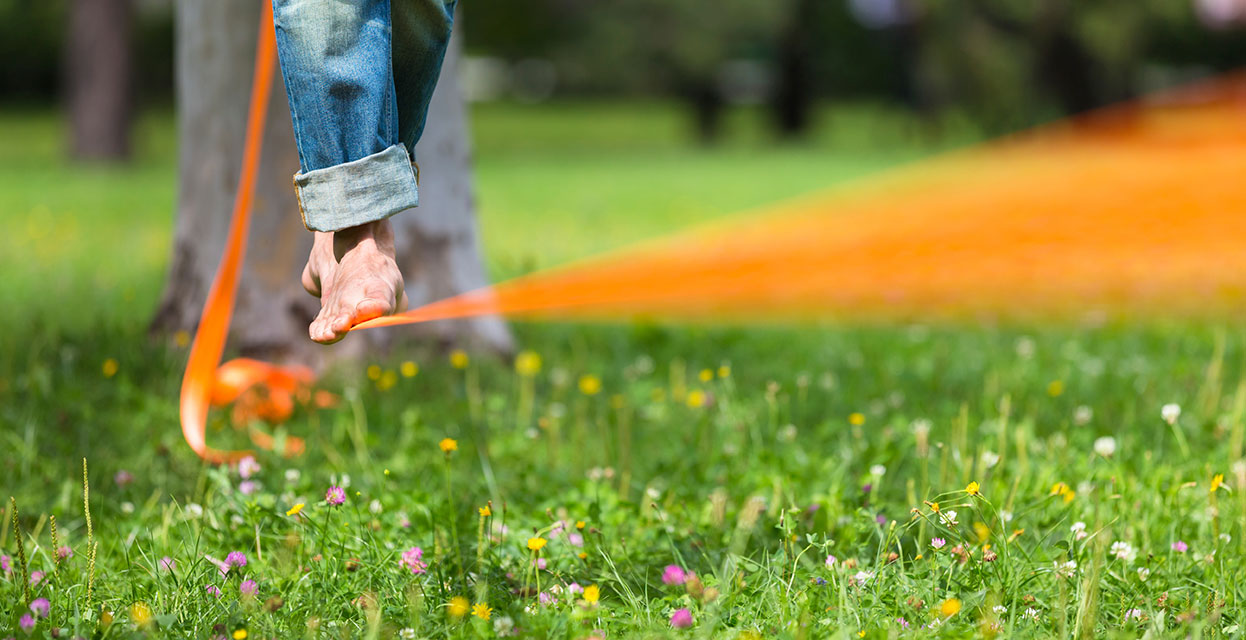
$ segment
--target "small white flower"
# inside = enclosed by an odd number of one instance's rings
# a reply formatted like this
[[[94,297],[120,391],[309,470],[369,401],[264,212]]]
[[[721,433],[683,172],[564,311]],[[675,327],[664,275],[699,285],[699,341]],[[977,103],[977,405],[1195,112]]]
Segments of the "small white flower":
[[[987,451],[983,451],[980,457],[983,465],[988,469],[992,468],[997,465],[1000,459],[999,454],[989,450]]]
[[[1007,608],[1003,605],[996,605],[992,607],[992,611],[997,614],[1003,614],[1007,612]]]
[[[121,511],[126,514],[132,514],[135,510],[135,506],[132,502],[124,501],[121,505]]]
[[[833,567],[838,561],[836,557],[828,554],[825,560],[825,565],[828,569]]]
[[[928,435],[931,429],[931,422],[926,419],[918,419],[912,423],[911,427],[915,435],[919,437],[924,437]]]
[[[870,467],[870,473],[872,476],[879,477],[883,476],[886,472],[886,467],[880,464],[876,464]]]
[[[1087,524],[1083,521],[1077,521],[1070,526],[1070,531],[1076,533],[1085,531]]]
[[[1069,560],[1062,563],[1058,561],[1054,562],[1055,568],[1054,570],[1058,577],[1065,578],[1071,578],[1076,574],[1077,564],[1075,560]]]
[[[1145,582],[1149,577],[1151,572],[1148,568],[1144,567],[1140,567],[1137,571],[1138,576],[1140,580]]]
[[[1009,510],[1000,510],[999,514],[1002,521],[1006,523],[1012,521],[1014,517],[1014,513]]]
[[[862,586],[869,582],[874,576],[874,572],[860,571],[853,576],[856,586]]]
[[[782,442],[790,443],[796,440],[798,433],[797,427],[793,424],[788,424],[779,430],[778,434],[778,439]]]
[[[383,508],[382,503],[378,499],[374,499],[369,503],[369,508],[370,512],[374,514],[378,514],[382,512]]]
[[[416,631],[412,628],[408,627],[400,630],[398,636],[404,640],[413,640],[416,636]]]
[[[1032,608],[1027,608],[1022,616],[1032,621],[1037,621],[1039,617],[1039,613],[1036,609]]]
[[[1175,403],[1164,404],[1161,410],[1161,415],[1164,421],[1165,421],[1171,425],[1177,421],[1181,413],[1181,407]]]
[[[1127,542],[1123,541],[1117,541],[1112,543],[1110,550],[1110,554],[1114,557],[1125,561],[1131,564],[1136,558],[1138,551]]]
[[[188,518],[197,519],[203,516],[203,507],[196,503],[188,503],[183,510]],[[123,509],[124,511],[124,504]]]
[[[1095,453],[1106,458],[1110,457],[1115,453],[1117,446],[1115,439],[1111,436],[1104,436],[1095,440],[1093,446]]]
[[[1222,542],[1227,543],[1231,542],[1231,538],[1230,534],[1226,533],[1220,533],[1219,538]]]
[[[1073,421],[1076,426],[1084,426],[1093,420],[1093,410],[1090,406],[1082,405],[1076,408],[1073,415]]]
[[[1036,344],[1034,340],[1027,336],[1023,336],[1018,338],[1015,344],[1015,349],[1018,356],[1023,359],[1029,359],[1036,353]]]
[[[1125,612],[1125,617],[1127,620],[1131,619],[1135,620],[1139,620],[1142,618],[1142,614],[1141,610],[1136,608],[1132,608]]]
[[[956,526],[958,523],[956,510],[947,510],[939,512],[939,516],[944,525],[948,527]]]
[[[504,637],[509,636],[514,634],[514,620],[508,616],[503,615],[494,620],[494,631],[496,635]]]
[[[286,470],[284,474],[285,480],[288,484],[293,484],[298,482],[301,476],[301,473],[299,469],[292,468]],[[414,633],[413,629],[411,633]]]

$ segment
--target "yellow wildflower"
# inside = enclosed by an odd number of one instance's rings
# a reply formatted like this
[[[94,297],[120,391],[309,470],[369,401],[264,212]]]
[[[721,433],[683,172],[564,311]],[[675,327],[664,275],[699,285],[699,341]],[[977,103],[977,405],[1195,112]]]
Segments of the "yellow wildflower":
[[[449,438],[443,438],[439,443],[439,447],[444,453],[448,454],[458,450],[458,444],[456,440]]]
[[[990,531],[987,525],[980,521],[976,521],[973,525],[974,530],[980,541],[986,541],[990,535]]]
[[[378,365],[374,364],[367,367],[366,372],[367,377],[371,380],[375,381],[379,380],[382,374],[382,368]]]
[[[449,361],[453,368],[462,370],[467,368],[470,362],[470,358],[466,352],[460,349],[454,349],[449,356]]]
[[[585,395],[591,396],[597,394],[601,389],[601,382],[599,378],[594,375],[588,374],[580,377],[578,384],[579,390]]]
[[[547,540],[539,536],[535,537],[529,538],[527,542],[527,549],[534,551],[538,551],[547,545]]]
[[[515,359],[515,370],[521,375],[527,377],[533,376],[541,370],[542,364],[542,360],[540,355],[534,351],[528,350],[519,352]]]
[[[939,608],[940,614],[945,618],[949,618],[959,612],[962,607],[961,601],[955,598],[950,598],[942,602]]]
[[[575,524],[576,529],[581,530],[585,529],[586,523],[582,520],[578,520]]]
[[[710,369],[707,368],[700,371],[699,375],[699,379],[703,382],[708,382],[712,380],[714,376],[714,372]]]
[[[152,611],[146,603],[140,601],[132,604],[130,608],[130,616],[132,621],[139,627],[144,627],[151,623],[152,617]]]
[[[377,388],[381,391],[387,391],[393,388],[397,384],[398,374],[392,370],[385,370],[380,378],[377,382]]]
[[[724,364],[719,367],[717,371],[718,377],[723,379],[728,378],[731,374],[731,366]]]
[[[706,398],[705,393],[699,390],[692,390],[687,394],[686,403],[689,408],[698,408],[704,405]]]
[[[487,505],[478,509],[479,515],[482,517],[488,517],[492,515],[491,508]]]
[[[468,600],[461,596],[455,596],[447,603],[447,611],[450,616],[457,619],[462,617],[467,614],[470,608],[470,604]]]
[[[864,424],[866,419],[863,413],[858,412],[854,412],[849,416],[848,420],[851,425],[856,426],[860,426]]]
[[[1209,493],[1215,493],[1224,483],[1224,474],[1215,474],[1211,480],[1210,489]]]
[[[297,503],[290,508],[286,513],[287,516],[293,516],[299,514],[303,509],[305,505],[304,503]]]
[[[473,615],[483,620],[489,620],[492,611],[493,610],[484,603],[477,603],[472,608],[472,615]]]
[[[932,512],[937,513],[940,511],[940,507],[938,502],[931,502],[933,503],[929,503],[931,508]]]
[[[190,341],[190,334],[185,329],[179,330],[174,334],[174,342],[177,347],[182,348],[188,345]]]
[[[235,640],[244,640],[248,637],[248,633],[246,629],[241,628],[233,631],[232,638]]]
[[[117,360],[113,358],[106,359],[102,365],[102,372],[105,378],[111,378],[116,374],[119,368],[119,364]]]
[[[596,603],[600,597],[600,591],[598,586],[594,585],[590,585],[584,589],[583,596],[585,601],[592,603]]]
[[[400,371],[403,377],[410,378],[416,376],[419,371],[419,367],[414,361],[405,361],[400,366]]]
[[[971,496],[981,496],[979,482],[973,481],[966,486],[965,492]]]
[[[1064,383],[1060,380],[1053,380],[1048,384],[1047,389],[1048,395],[1054,398],[1063,394],[1064,390]]]
[[[578,559],[585,560],[587,559],[587,553],[582,551],[577,554]]]

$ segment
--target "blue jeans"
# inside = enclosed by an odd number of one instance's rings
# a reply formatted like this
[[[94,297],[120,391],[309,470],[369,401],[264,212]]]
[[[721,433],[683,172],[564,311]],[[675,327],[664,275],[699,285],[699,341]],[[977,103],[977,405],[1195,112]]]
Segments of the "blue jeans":
[[[301,168],[293,180],[305,227],[318,231],[333,231],[380,220],[418,205],[417,177],[412,153],[424,127],[427,112],[451,32],[455,0],[272,0],[278,56],[288,97]]]

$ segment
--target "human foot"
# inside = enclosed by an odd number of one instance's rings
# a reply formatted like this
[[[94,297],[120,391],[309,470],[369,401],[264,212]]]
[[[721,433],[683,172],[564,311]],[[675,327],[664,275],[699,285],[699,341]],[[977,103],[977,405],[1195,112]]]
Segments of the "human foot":
[[[327,345],[341,340],[352,326],[370,319],[405,309],[407,302],[402,275],[396,264],[393,233],[388,219],[334,232],[316,232],[311,252],[302,276],[302,284],[308,292],[321,299],[321,310],[309,327],[309,336],[313,340]]]

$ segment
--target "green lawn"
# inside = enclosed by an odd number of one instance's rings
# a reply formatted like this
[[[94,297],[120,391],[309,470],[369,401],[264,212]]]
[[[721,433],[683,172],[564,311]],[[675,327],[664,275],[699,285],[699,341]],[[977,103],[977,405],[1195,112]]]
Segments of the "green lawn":
[[[35,620],[34,637],[135,637],[601,637],[794,638],[854,637],[1240,637],[1246,528],[1246,463],[1242,463],[1246,335],[1234,327],[1175,324],[1034,327],[860,326],[732,327],[516,325],[528,368],[476,358],[457,368],[442,354],[399,354],[368,369],[338,369],[324,383],[343,398],[338,408],[298,414],[278,430],[306,437],[309,451],[295,460],[259,453],[254,473],[203,466],[181,441],[175,403],[185,353],[149,343],[143,334],[168,258],[174,174],[170,115],[143,119],[136,164],[118,169],[70,167],[61,161],[62,129],[50,113],[0,114],[0,205],[10,232],[0,240],[0,495],[17,499],[21,536],[6,505],[0,531],[0,637],[25,637],[26,571],[44,572],[28,598],[48,600],[51,618]],[[971,139],[967,133],[920,145],[905,117],[864,107],[829,109],[810,143],[777,146],[767,140],[756,113],[733,112],[729,140],[708,151],[690,143],[680,112],[662,105],[484,106],[473,112],[485,246],[496,277],[553,264],[829,185]],[[247,443],[222,411],[209,427],[213,445]],[[83,509],[82,458],[90,461],[90,532]],[[222,576],[216,564],[233,551],[248,561]],[[326,502],[329,486],[344,486],[344,505]],[[57,563],[58,545],[74,553]]]

